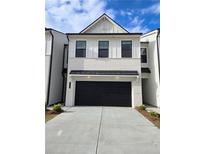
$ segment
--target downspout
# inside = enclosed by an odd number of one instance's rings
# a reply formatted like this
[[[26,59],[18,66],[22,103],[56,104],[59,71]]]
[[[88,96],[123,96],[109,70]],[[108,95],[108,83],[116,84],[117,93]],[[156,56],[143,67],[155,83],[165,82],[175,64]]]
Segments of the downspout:
[[[51,30],[49,30],[50,33],[52,37],[51,53],[50,61],[50,65],[49,68],[50,66],[49,71],[49,77],[47,91],[47,96],[46,107],[47,107],[49,103],[50,91],[51,77],[52,66],[53,56],[53,49],[54,39],[54,35],[53,35]]]
[[[159,77],[159,83],[160,81],[160,57],[159,44],[159,40],[158,40],[160,33],[160,29],[158,27],[157,37],[156,35],[157,45],[157,49],[158,63]]]
[[[69,39],[68,34],[66,34],[68,42],[68,46],[69,44]]]

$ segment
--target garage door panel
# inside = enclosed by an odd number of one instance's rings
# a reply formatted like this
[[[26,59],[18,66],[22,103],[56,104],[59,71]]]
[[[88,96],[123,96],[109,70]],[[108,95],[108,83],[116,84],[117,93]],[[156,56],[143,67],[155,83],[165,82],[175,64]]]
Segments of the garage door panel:
[[[131,83],[129,82],[100,82],[76,81],[76,90],[75,101],[75,105],[80,106],[126,106],[131,106]]]

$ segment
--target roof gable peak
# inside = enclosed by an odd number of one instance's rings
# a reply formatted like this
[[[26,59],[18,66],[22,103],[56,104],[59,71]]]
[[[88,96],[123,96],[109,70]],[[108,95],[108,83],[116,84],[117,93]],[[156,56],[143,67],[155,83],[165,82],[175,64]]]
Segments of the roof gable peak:
[[[102,14],[102,15],[93,22],[80,32],[81,33],[130,33],[120,25],[105,13]]]

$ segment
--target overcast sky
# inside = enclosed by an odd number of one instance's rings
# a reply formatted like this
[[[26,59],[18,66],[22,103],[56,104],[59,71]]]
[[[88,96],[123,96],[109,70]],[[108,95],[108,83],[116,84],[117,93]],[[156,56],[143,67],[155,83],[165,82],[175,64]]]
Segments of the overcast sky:
[[[118,23],[130,32],[140,32],[144,33],[149,31],[160,27],[160,7],[159,0],[45,0],[46,2],[45,12],[46,16],[46,27],[55,29],[66,33],[69,32],[79,32],[96,19],[104,13],[108,14],[112,18]]]

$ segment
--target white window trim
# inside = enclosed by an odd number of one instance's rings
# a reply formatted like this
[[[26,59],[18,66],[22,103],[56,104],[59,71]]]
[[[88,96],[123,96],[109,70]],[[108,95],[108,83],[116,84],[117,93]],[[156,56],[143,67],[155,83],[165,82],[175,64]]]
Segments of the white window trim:
[[[87,40],[78,39],[80,40],[76,40],[75,43],[75,50],[74,53],[75,51],[74,56],[76,58],[87,58]],[[76,57],[77,43],[79,41],[85,41],[85,46],[86,52],[85,50],[86,54],[85,52],[85,57]]]
[[[119,58],[123,58],[121,59],[126,58],[132,59],[133,57],[133,51],[134,47],[133,40],[131,39],[121,39],[120,42],[120,47],[121,57]],[[131,41],[131,55],[132,53],[131,57],[122,57],[122,42],[125,41]]]
[[[101,59],[109,59],[110,57],[110,53],[111,55],[110,50],[111,52],[110,44],[110,40],[106,39],[108,40],[105,39],[103,40],[97,40],[97,44],[98,42],[97,47],[97,51],[98,57],[96,58]],[[108,57],[99,57],[99,42],[101,41],[107,41],[108,43]]]

